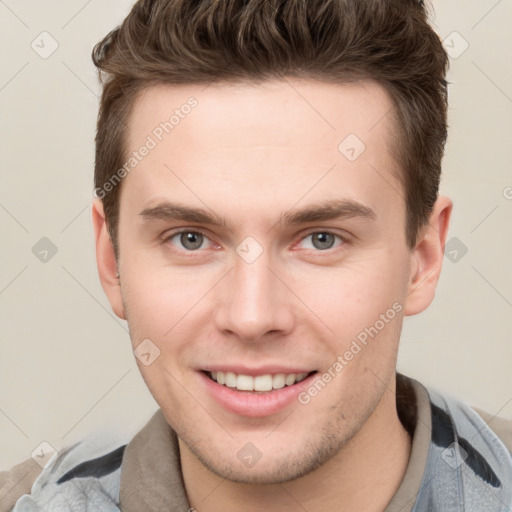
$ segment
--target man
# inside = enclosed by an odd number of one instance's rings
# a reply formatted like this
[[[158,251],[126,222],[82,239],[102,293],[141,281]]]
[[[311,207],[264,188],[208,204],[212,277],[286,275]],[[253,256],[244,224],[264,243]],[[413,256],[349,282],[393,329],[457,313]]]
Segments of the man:
[[[102,286],[116,315],[127,320],[140,372],[161,409],[128,444],[86,440],[56,456],[12,510],[235,511],[497,511],[512,510],[511,424],[483,413],[395,372],[402,318],[422,312],[432,301],[440,274],[452,203],[437,193],[446,134],[446,53],[427,21],[424,3],[408,0],[227,1],[139,0],[122,25],[95,47],[94,60],[105,78],[96,141],[94,221],[98,268]]]

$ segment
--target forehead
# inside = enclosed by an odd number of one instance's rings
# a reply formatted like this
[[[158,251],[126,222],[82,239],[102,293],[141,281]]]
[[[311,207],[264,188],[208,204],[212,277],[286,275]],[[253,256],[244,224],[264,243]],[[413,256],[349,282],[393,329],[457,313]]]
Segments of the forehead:
[[[202,196],[222,208],[218,195],[229,196],[231,201],[268,210],[270,200],[291,204],[307,194],[312,201],[328,193],[340,194],[369,204],[392,198],[397,204],[398,167],[391,153],[393,128],[392,103],[384,88],[373,81],[367,81],[340,85],[308,80],[284,79],[252,84],[221,84],[177,86],[160,85],[144,90],[135,101],[129,123],[127,142],[128,155],[150,142],[151,148],[137,166],[137,170],[126,177],[128,188],[137,187],[137,200],[147,202],[176,193],[197,204]]]
[[[197,138],[207,133],[206,142],[213,146],[235,143],[255,144],[273,142],[282,146],[294,141],[303,142],[306,134],[312,144],[321,141],[334,146],[344,134],[354,133],[365,143],[389,142],[392,105],[386,90],[376,82],[368,80],[342,84],[334,84],[310,80],[284,79],[253,83],[214,83],[207,85],[172,86],[161,84],[141,91],[137,97],[129,121],[128,143],[132,146],[140,132],[159,134],[155,121],[164,123],[172,118],[172,131],[185,135],[183,125],[192,126]],[[192,97],[198,108],[188,109]],[[181,123],[187,116],[191,119],[185,123]],[[250,139],[246,138],[250,129]],[[281,130],[286,125],[286,132]]]

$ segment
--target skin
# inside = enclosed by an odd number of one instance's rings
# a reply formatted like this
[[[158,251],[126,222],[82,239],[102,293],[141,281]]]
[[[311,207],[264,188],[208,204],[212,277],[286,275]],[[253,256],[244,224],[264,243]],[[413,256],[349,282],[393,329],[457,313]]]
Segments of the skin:
[[[93,206],[99,276],[114,312],[128,321],[133,349],[148,337],[160,349],[160,356],[148,367],[137,361],[144,380],[172,428],[178,433],[184,482],[191,506],[201,512],[245,510],[293,511],[303,507],[309,511],[383,511],[403,479],[412,442],[398,419],[395,402],[395,368],[403,316],[421,313],[433,299],[440,272],[452,204],[448,198],[440,197],[414,248],[408,248],[405,235],[405,204],[397,166],[389,147],[394,128],[390,100],[382,86],[370,81],[338,86],[309,80],[276,80],[257,85],[158,86],[141,93],[134,105],[127,144],[130,151],[139,147],[156,126],[193,95],[199,103],[123,180],[120,202],[119,261],[115,259],[100,199]],[[224,410],[207,392],[197,370],[211,364],[292,365],[325,373],[363,330],[374,324],[395,303],[402,309],[306,406],[296,401],[277,413],[255,419]],[[351,200],[372,209],[374,218],[358,215],[291,225],[281,222],[281,215],[334,200]],[[225,219],[225,226],[169,219],[144,218],[140,212],[166,201],[206,210]],[[351,132],[364,142],[366,149],[353,163],[337,150],[340,143]],[[248,235],[257,241],[263,252],[253,263],[247,263],[235,250]],[[178,229],[201,230],[206,235],[199,249],[187,249],[174,234]],[[236,454],[248,441],[256,446],[262,457],[252,468],[243,464]],[[314,233],[333,233],[330,249],[314,244]]]

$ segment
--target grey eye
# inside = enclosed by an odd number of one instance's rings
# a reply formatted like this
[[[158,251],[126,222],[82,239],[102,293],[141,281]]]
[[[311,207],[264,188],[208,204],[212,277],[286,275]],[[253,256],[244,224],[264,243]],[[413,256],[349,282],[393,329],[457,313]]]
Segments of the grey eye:
[[[204,241],[204,237],[201,233],[195,232],[183,232],[179,234],[180,242],[184,248],[189,250],[193,250],[197,249],[201,247]]]
[[[335,241],[335,236],[331,233],[317,232],[319,233],[314,233],[310,235],[312,238],[312,243],[315,248],[320,250],[325,249],[330,249],[334,245]]]

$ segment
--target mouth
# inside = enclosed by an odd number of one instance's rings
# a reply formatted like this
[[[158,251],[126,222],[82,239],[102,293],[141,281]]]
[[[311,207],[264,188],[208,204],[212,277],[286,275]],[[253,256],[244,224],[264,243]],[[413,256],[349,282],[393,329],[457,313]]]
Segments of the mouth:
[[[213,371],[203,371],[211,380],[222,386],[241,392],[246,392],[254,394],[263,393],[268,393],[272,391],[292,386],[317,373],[317,370],[308,372],[292,373],[271,373],[254,376],[243,374],[237,374],[233,372]]]
[[[198,372],[207,394],[223,409],[240,417],[255,418],[270,417],[298,403],[297,398],[299,394],[312,385],[318,371],[306,371],[299,367],[294,368],[270,367],[253,370],[240,368],[240,373],[234,373],[235,368],[225,368],[221,370],[217,368],[203,369]]]

